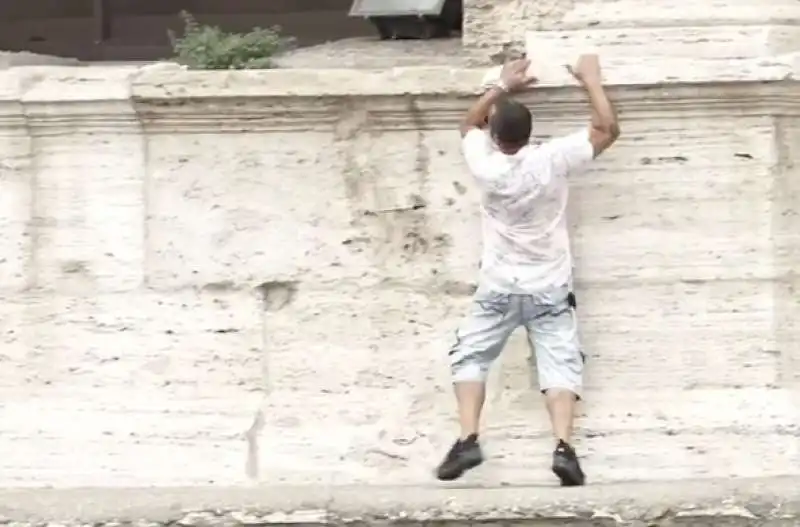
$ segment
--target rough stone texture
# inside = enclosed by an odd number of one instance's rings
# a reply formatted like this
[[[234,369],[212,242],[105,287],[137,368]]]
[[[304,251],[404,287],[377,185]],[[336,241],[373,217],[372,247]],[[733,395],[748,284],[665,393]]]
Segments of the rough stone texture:
[[[676,3],[669,0],[538,0],[534,2],[523,0],[465,0],[464,44],[472,63],[485,63],[493,56],[504,51],[524,48],[525,33],[532,30],[549,32],[548,38],[574,55],[591,46],[599,46],[605,56],[613,55],[642,57],[677,56],[727,59],[751,56],[768,56],[797,50],[800,45],[800,4],[793,0],[702,0],[685,3]]]
[[[340,40],[292,50],[277,58],[275,62],[280,68],[332,68],[377,69],[412,66],[432,66],[463,67],[467,65],[467,57],[462,47],[461,38],[451,38],[421,41],[417,40],[393,40],[381,41],[374,37],[365,37]]]

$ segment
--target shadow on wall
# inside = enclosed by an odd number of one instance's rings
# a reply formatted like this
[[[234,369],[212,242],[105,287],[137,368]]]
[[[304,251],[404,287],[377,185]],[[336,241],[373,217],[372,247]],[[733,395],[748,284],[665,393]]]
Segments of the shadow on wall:
[[[228,0],[222,3],[218,0],[27,0],[23,2],[0,2],[0,49],[12,51],[29,51],[42,54],[75,57],[81,60],[158,60],[172,55],[167,35],[168,30],[180,31],[183,23],[178,14],[182,9],[191,12],[201,24],[217,25],[228,31],[248,31],[255,27],[281,26],[286,34],[296,37],[299,46],[315,45],[332,40],[375,35],[375,31],[369,22],[348,16],[351,0]],[[94,17],[94,4],[104,2],[106,11],[109,15],[105,39],[99,19]]]

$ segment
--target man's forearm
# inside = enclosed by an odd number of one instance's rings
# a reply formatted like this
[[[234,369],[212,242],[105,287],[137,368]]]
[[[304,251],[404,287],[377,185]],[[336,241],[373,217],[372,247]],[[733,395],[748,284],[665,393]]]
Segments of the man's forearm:
[[[492,87],[479,98],[470,108],[465,115],[460,126],[461,135],[464,136],[471,128],[480,128],[485,125],[486,119],[492,106],[505,92],[500,87]]]
[[[585,86],[590,101],[591,111],[591,125],[594,129],[614,137],[619,135],[619,128],[617,116],[615,109],[613,105],[600,82],[593,82]]]

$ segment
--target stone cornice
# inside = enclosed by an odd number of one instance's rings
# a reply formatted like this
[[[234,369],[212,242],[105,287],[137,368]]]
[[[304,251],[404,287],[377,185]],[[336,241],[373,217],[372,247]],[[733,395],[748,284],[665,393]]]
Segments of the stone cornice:
[[[67,133],[71,131],[139,133],[142,126],[150,133],[332,130],[352,113],[361,111],[371,130],[436,129],[453,127],[469,102],[477,93],[486,70],[432,67],[396,68],[384,70],[315,70],[293,69],[249,71],[187,71],[171,64],[145,67],[17,68],[0,73],[0,128],[27,127],[33,135]],[[733,112],[757,115],[800,115],[800,53],[773,58],[732,61],[678,59],[651,61],[628,59],[609,60],[604,66],[605,79],[621,112],[628,118],[652,118],[660,113],[680,111],[685,116]],[[539,117],[555,117],[586,112],[585,95],[564,77],[542,78],[538,89],[521,96]]]
[[[330,131],[354,112],[360,112],[368,130],[429,130],[454,128],[474,95],[455,92],[449,96],[437,95],[306,97],[259,96],[226,98],[189,98],[137,100],[135,106],[144,128],[151,133],[165,133],[269,131]],[[610,89],[612,96],[625,119],[652,119],[661,115],[672,116],[677,112],[686,117],[724,115],[734,112],[738,115],[800,115],[800,84],[789,81],[776,81],[768,83],[725,84],[619,87]],[[557,120],[586,114],[587,106],[585,95],[577,88],[543,88],[521,96],[538,118]]]

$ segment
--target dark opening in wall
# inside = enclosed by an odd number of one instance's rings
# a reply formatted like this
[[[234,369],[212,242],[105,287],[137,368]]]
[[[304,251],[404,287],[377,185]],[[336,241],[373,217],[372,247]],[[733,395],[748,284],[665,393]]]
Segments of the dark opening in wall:
[[[353,17],[363,17],[373,23],[381,39],[424,39],[448,37],[461,32],[463,20],[463,0],[354,0],[350,13]]]
[[[27,0],[0,3],[0,50],[25,51],[78,58],[82,60],[156,60],[169,57],[171,53],[167,31],[182,31],[183,25],[179,13],[184,10],[190,12],[200,23],[217,25],[228,31],[248,32],[255,27],[281,26],[285,34],[296,37],[299,46],[315,45],[328,41],[361,36],[374,36],[374,30],[368,21],[348,16],[352,0],[54,0]]]

